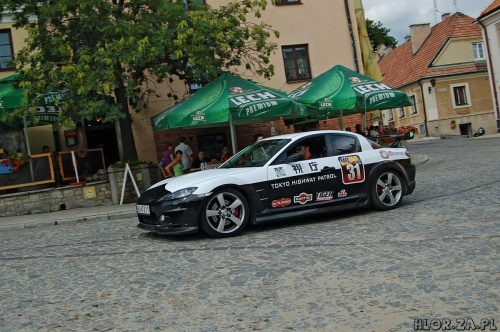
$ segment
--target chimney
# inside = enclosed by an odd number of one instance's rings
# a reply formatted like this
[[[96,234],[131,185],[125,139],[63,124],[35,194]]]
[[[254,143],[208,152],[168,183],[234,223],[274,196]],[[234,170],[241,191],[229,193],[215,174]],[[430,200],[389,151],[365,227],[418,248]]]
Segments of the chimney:
[[[421,24],[414,24],[410,26],[410,34],[412,42],[412,49],[414,55],[419,49],[430,34],[431,31],[429,23],[425,23]]]
[[[442,21],[443,21],[449,17],[450,17],[451,14],[449,13],[445,13],[440,17],[442,17]]]

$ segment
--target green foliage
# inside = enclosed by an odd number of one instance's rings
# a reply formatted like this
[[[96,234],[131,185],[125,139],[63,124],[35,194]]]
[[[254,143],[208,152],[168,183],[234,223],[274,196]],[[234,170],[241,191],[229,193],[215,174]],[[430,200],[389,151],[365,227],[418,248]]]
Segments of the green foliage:
[[[393,37],[389,35],[390,29],[384,28],[381,22],[376,23],[370,19],[366,19],[366,23],[368,35],[374,51],[379,44],[384,44],[388,47],[392,47],[393,48],[397,46],[397,40]]]
[[[26,77],[22,84],[29,96],[50,91],[64,90],[69,101],[62,103],[61,120],[68,129],[74,128],[74,124],[81,119],[90,120],[97,116],[103,116],[103,123],[129,117],[129,102],[139,111],[147,106],[148,96],[157,94],[158,83],[171,82],[171,76],[176,75],[187,83],[206,83],[225,71],[230,71],[233,67],[242,65],[267,78],[274,74],[274,68],[266,61],[278,45],[269,41],[271,34],[280,35],[266,24],[249,22],[246,16],[253,15],[259,18],[268,3],[264,0],[236,0],[218,8],[213,9],[206,5],[191,4],[188,9],[182,1],[169,0],[0,0],[0,13],[12,12],[15,27],[28,29],[29,35],[25,47],[17,53],[14,62],[17,71]],[[37,18],[36,23],[29,18]]]

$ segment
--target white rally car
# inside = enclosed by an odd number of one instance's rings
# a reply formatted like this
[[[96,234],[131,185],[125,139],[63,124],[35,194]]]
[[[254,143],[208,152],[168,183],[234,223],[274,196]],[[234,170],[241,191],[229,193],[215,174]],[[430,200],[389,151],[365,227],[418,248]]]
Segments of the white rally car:
[[[232,236],[242,231],[249,222],[256,224],[273,220],[301,217],[316,213],[326,213],[344,209],[370,206],[379,210],[390,210],[400,205],[404,196],[412,193],[415,187],[415,167],[411,162],[410,155],[406,148],[399,146],[399,140],[411,138],[409,134],[392,136],[392,147],[384,147],[360,135],[349,132],[328,130],[275,136],[257,142],[242,150],[216,169],[202,171],[164,180],[155,184],[140,196],[136,207],[140,228],[162,234],[194,233],[201,230],[214,237]],[[304,155],[301,150],[307,147],[310,153]]]

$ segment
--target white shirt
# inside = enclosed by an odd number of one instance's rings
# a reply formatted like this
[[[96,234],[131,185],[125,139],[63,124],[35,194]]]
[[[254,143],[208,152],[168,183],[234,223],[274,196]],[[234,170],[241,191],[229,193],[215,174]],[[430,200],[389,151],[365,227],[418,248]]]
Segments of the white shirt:
[[[177,146],[175,147],[174,151],[174,155],[177,150],[181,150],[183,153],[182,158],[183,170],[190,169],[192,163],[189,157],[189,156],[193,154],[193,153],[190,147],[186,144],[182,142]]]

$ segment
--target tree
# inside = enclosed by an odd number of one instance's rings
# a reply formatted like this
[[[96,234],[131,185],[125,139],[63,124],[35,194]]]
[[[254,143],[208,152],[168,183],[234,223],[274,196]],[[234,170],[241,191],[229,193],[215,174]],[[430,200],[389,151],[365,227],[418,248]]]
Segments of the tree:
[[[393,37],[389,35],[390,29],[384,28],[381,22],[376,23],[370,19],[366,19],[366,23],[368,35],[371,43],[374,50],[376,50],[377,46],[384,43],[387,47],[391,47],[393,48],[397,46],[397,40]]]
[[[60,120],[65,128],[73,129],[78,120],[90,120],[98,116],[105,122],[119,121],[120,159],[125,160],[137,159],[130,117],[129,106],[139,111],[147,106],[148,96],[156,93],[157,84],[173,81],[172,75],[176,75],[187,83],[205,83],[216,77],[222,72],[241,65],[257,74],[269,78],[274,72],[274,67],[269,62],[269,56],[278,46],[269,41],[272,31],[270,25],[252,23],[247,20],[248,13],[260,18],[260,11],[265,9],[267,0],[235,0],[224,6],[215,9],[189,1],[188,9],[182,0],[0,0],[0,12],[12,13],[15,27],[28,29],[29,35],[25,47],[17,53],[14,62],[17,71],[23,75],[24,79],[21,85],[31,98],[26,104],[35,104],[37,95],[49,91],[64,90],[68,102],[61,104]],[[110,96],[117,103],[109,103]],[[27,108],[17,112],[29,112]]]

